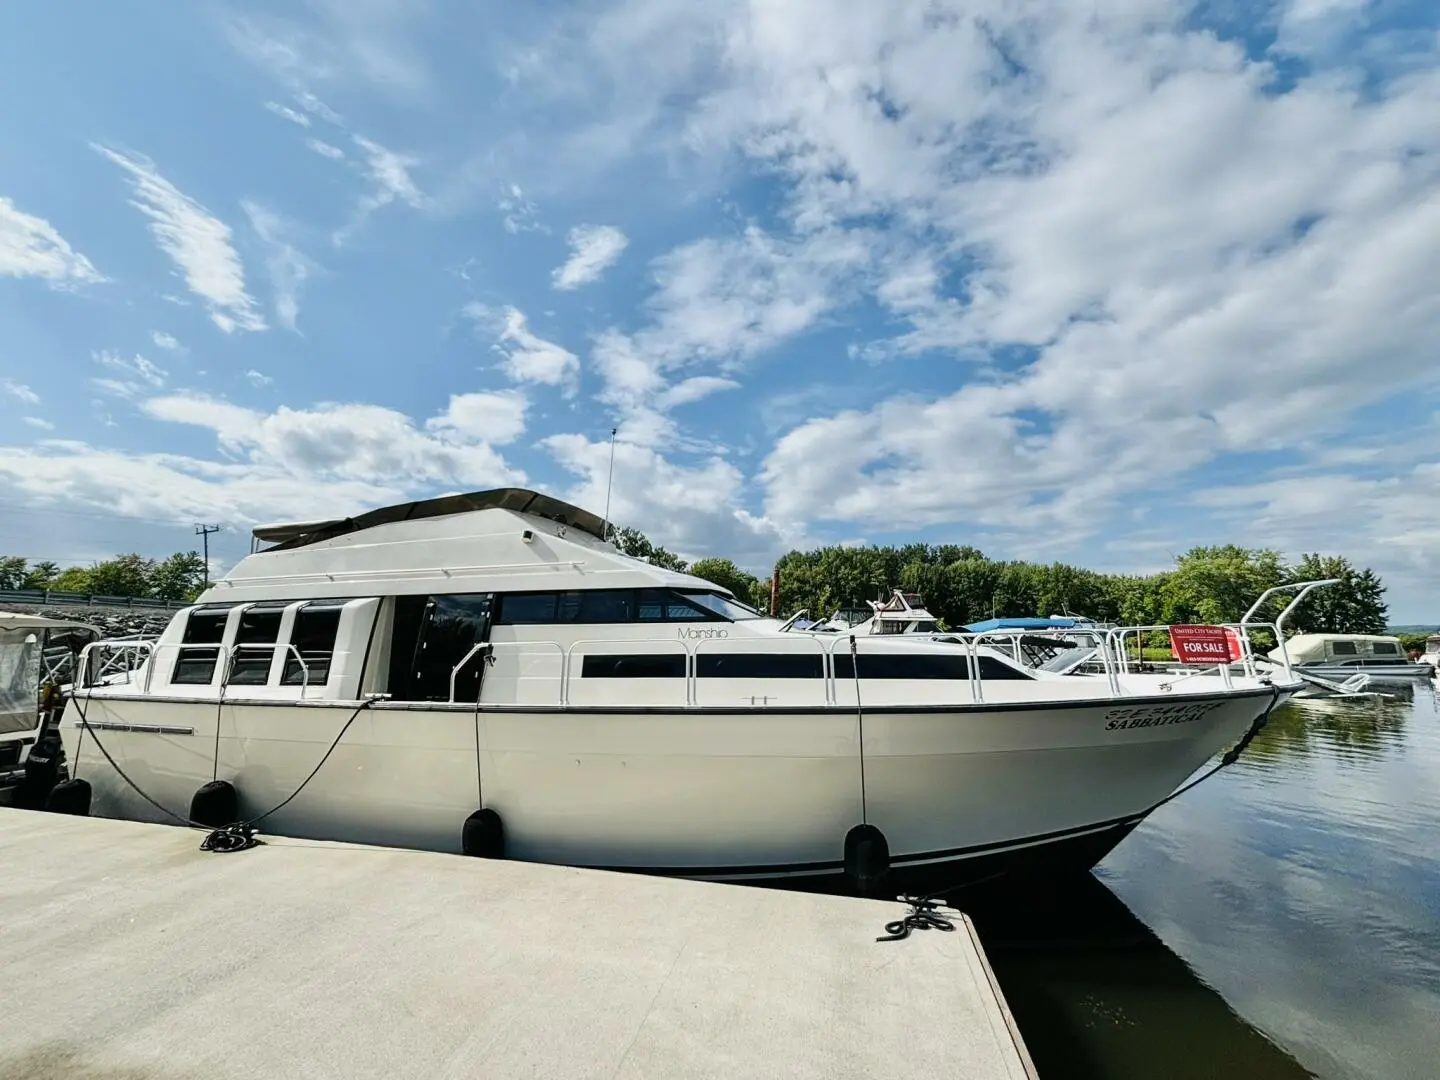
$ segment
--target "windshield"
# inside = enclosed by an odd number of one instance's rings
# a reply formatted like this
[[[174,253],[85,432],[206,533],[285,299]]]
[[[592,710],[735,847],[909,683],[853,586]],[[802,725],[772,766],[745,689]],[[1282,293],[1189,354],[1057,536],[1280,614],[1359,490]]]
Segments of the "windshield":
[[[736,621],[764,618],[762,613],[733,599],[710,593],[684,592],[682,596],[689,601],[729,620]]]
[[[1095,647],[1091,646],[1080,647],[1067,649],[1057,654],[1040,666],[1040,670],[1056,673],[1063,674],[1075,669],[1084,663],[1094,658],[1098,651]]]

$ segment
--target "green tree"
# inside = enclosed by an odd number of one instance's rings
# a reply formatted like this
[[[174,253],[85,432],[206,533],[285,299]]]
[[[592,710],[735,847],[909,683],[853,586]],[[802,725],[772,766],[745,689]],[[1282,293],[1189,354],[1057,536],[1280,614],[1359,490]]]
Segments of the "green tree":
[[[89,594],[96,591],[93,587],[92,568],[71,566],[61,571],[55,578],[50,588],[56,591]]]
[[[1268,549],[1246,549],[1231,545],[1213,547],[1196,547],[1178,558],[1175,570],[1165,577],[1161,590],[1161,621],[1168,623],[1202,622],[1207,623],[1237,623],[1262,592],[1285,581],[1286,570],[1278,553]]]
[[[761,583],[756,577],[740,569],[729,558],[709,557],[695,561],[689,568],[688,573],[704,579],[730,591],[737,599],[748,604],[753,603],[757,588]]]
[[[1385,586],[1371,569],[1356,570],[1345,557],[1306,554],[1286,577],[1293,582],[1338,578],[1340,583],[1315,590],[1303,601],[1292,616],[1291,623],[1298,632],[1381,634],[1386,632],[1388,607],[1384,600]]]
[[[192,601],[202,590],[207,576],[204,561],[198,552],[191,551],[183,553],[175,553],[155,564],[150,577],[150,595],[157,599]]]
[[[7,590],[16,590],[25,588],[28,561],[24,558],[16,556],[0,556],[0,589]]]
[[[54,587],[53,583],[60,573],[60,568],[54,561],[42,560],[31,565],[26,574],[23,587],[32,590],[46,590]]]
[[[97,563],[90,569],[90,592],[107,596],[144,597],[151,595],[152,581],[156,563],[134,552]]]
[[[640,531],[632,528],[618,528],[612,525],[609,539],[626,555],[644,560],[659,567],[683,573],[687,567],[685,561],[662,547],[655,545]]]

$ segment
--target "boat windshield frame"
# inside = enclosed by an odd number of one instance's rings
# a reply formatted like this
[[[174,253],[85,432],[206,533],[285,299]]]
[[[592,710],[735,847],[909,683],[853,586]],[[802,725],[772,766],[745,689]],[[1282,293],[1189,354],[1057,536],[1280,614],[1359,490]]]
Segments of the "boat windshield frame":
[[[676,593],[688,601],[702,607],[728,621],[734,622],[761,619],[768,617],[759,611],[733,598],[711,592],[676,589]]]

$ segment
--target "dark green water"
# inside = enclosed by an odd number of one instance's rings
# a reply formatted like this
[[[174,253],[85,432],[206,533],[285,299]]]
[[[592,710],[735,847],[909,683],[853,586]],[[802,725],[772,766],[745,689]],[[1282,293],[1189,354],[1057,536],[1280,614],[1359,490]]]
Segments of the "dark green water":
[[[1044,895],[956,898],[973,911],[994,967],[1043,1080],[1059,1078],[1390,1078],[1440,1078],[1440,718],[1433,687],[1421,686],[1410,701],[1296,704],[1278,713],[1242,761],[1153,815],[1082,884]]]

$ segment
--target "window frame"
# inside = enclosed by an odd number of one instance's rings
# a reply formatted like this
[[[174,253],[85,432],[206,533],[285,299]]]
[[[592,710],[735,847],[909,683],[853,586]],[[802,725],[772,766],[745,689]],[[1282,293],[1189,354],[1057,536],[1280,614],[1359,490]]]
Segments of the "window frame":
[[[230,620],[238,605],[233,603],[196,605],[187,612],[185,625],[176,648],[176,655],[169,672],[168,684],[181,686],[213,686],[220,671],[220,658],[227,653]],[[218,614],[219,636],[213,641],[195,641],[190,637],[197,615],[208,621]],[[195,664],[204,663],[204,658],[198,655],[186,656],[190,654],[209,653],[209,674],[204,678],[182,677],[182,667],[188,663]]]

